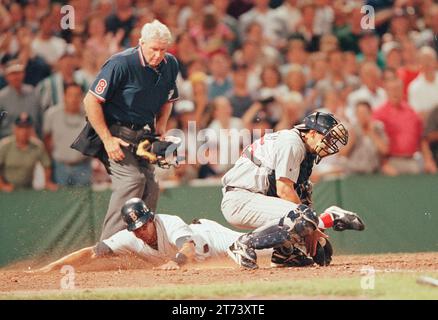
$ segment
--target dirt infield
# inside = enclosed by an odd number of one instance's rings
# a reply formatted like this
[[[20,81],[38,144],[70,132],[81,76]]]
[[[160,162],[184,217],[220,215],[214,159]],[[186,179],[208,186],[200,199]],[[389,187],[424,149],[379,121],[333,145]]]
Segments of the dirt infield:
[[[263,258],[260,262],[260,269],[251,271],[239,269],[230,259],[211,261],[200,264],[186,266],[179,270],[173,271],[164,271],[154,270],[153,266],[135,258],[120,258],[102,259],[91,264],[77,269],[75,273],[75,285],[77,289],[118,288],[144,288],[175,284],[241,283],[254,280],[278,281],[284,279],[329,278],[359,276],[363,267],[374,267],[376,274],[383,273],[436,272],[438,264],[438,253],[416,253],[414,254],[358,255],[334,257],[332,264],[327,267],[314,266],[305,268],[297,268],[277,269],[269,268],[269,259]],[[44,274],[24,272],[33,264],[24,262],[19,264],[0,270],[0,293],[25,292],[31,292],[60,289],[61,279],[65,276],[59,270]]]

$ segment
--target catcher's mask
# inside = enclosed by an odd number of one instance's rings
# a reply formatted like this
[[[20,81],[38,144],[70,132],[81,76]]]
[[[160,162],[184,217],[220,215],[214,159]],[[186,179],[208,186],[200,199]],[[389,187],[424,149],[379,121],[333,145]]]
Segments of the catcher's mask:
[[[144,201],[139,198],[132,198],[125,203],[122,208],[121,211],[123,221],[128,225],[128,231],[133,231],[141,227],[150,221],[154,219],[154,213],[148,209]]]
[[[304,118],[303,122],[295,127],[299,130],[314,130],[323,135],[323,138],[318,142],[314,148],[314,152],[316,153],[315,163],[317,164],[325,157],[337,153],[342,145],[346,145],[348,141],[348,131],[332,114],[320,112],[314,112]]]

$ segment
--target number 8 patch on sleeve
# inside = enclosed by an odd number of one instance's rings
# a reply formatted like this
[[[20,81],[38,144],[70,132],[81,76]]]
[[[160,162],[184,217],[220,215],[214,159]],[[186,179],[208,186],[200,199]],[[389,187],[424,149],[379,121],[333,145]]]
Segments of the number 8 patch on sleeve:
[[[107,86],[107,82],[106,80],[102,78],[102,80],[101,78],[95,88],[95,92],[98,94],[102,94],[105,90],[105,89]]]

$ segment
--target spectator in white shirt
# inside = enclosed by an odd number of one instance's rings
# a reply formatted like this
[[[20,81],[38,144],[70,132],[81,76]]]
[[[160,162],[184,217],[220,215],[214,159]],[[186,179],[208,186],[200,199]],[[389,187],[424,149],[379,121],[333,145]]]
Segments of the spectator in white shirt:
[[[240,31],[243,36],[248,25],[249,25],[253,22],[257,22],[263,26],[264,34],[272,46],[280,46],[280,42],[284,35],[283,35],[285,28],[281,20],[278,19],[276,14],[274,10],[269,7],[269,0],[254,0],[254,7],[250,10],[240,16],[239,21],[240,27]]]
[[[285,26],[287,35],[293,34],[296,30],[297,26],[301,19],[301,13],[297,5],[299,0],[285,0],[282,5],[275,9],[275,13],[277,17]]]
[[[61,38],[57,37],[53,35],[53,26],[54,22],[50,15],[44,15],[40,20],[40,32],[32,43],[32,48],[34,53],[44,58],[49,65],[54,65],[58,60],[66,51],[67,47],[67,43]]]
[[[425,119],[433,108],[438,105],[438,74],[436,70],[437,64],[437,55],[434,49],[430,47],[422,47],[420,50],[418,59],[420,68],[420,74],[410,84],[408,88],[408,96],[409,104]]]
[[[362,85],[359,89],[354,91],[348,95],[347,100],[347,104],[346,115],[350,121],[355,122],[355,116],[356,112],[354,109],[358,102],[363,101],[367,101],[371,106],[374,109],[381,104],[386,101],[386,94],[384,89],[380,87],[382,76],[382,72],[375,63],[371,62],[367,62],[362,65],[360,72],[360,77]]]

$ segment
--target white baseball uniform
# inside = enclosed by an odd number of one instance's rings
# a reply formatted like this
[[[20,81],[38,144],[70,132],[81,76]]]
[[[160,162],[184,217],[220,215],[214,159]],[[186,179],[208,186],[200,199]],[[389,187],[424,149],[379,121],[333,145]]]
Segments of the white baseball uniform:
[[[229,223],[237,227],[249,229],[254,229],[266,224],[273,220],[282,218],[297,207],[297,204],[279,198],[266,195],[269,188],[268,175],[275,169],[275,180],[285,177],[296,183],[299,176],[301,162],[305,159],[306,149],[297,129],[290,129],[267,134],[253,143],[248,149],[252,156],[261,162],[260,167],[256,164],[243,153],[232,168],[222,177],[223,191],[223,197],[221,205],[222,213]],[[227,191],[231,187],[235,188]]]
[[[196,256],[196,260],[203,260],[210,255],[206,245],[208,245],[204,238],[195,234],[192,230],[182,219],[177,216],[161,214],[155,214],[154,219],[157,231],[157,243],[158,249],[154,249],[148,245],[142,240],[136,237],[134,233],[127,230],[126,229],[118,232],[109,238],[102,241],[116,254],[123,254],[134,253],[147,260],[156,261],[164,260],[175,257],[179,247],[187,240],[193,240],[195,244]]]
[[[194,234],[202,237],[208,244],[211,257],[223,257],[227,255],[226,251],[230,246],[233,243],[237,240],[239,236],[244,234],[230,229],[229,229],[214,221],[206,219],[199,219],[199,223],[189,225]]]

